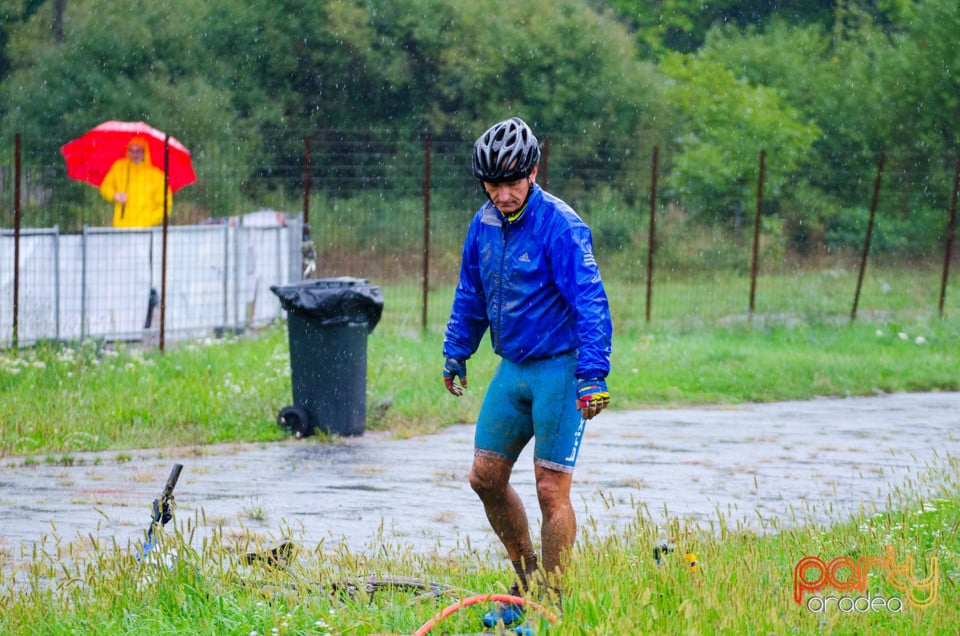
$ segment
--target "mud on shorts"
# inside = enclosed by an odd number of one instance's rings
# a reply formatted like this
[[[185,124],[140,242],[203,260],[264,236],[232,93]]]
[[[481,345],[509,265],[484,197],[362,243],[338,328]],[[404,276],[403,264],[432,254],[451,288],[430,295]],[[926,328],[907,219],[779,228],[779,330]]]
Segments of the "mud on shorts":
[[[574,470],[583,433],[583,420],[576,406],[577,382],[574,373],[577,363],[576,351],[546,359],[518,364],[505,360],[501,360],[483,400],[475,432],[475,454],[500,460],[513,465],[531,438],[535,438],[534,463],[546,468],[572,474]]]

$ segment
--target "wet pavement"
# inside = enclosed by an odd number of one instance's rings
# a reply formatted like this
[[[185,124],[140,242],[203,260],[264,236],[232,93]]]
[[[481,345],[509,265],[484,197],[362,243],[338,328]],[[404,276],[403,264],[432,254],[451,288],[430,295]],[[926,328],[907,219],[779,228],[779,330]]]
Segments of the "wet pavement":
[[[120,545],[141,540],[150,519],[150,503],[158,496],[174,462],[184,466],[176,491],[176,518],[201,520],[194,542],[219,525],[227,536],[249,532],[270,541],[289,534],[306,545],[345,543],[354,552],[369,553],[387,546],[404,546],[423,553],[492,549],[498,545],[466,480],[472,456],[472,425],[457,425],[438,434],[410,439],[393,439],[379,432],[324,445],[311,438],[264,445],[240,445],[71,455],[71,466],[13,457],[0,458],[0,553],[15,561],[45,535],[65,541],[116,540]],[[864,505],[882,505],[892,488],[908,483],[924,486],[923,470],[948,456],[960,456],[960,393],[930,393],[691,409],[606,412],[588,424],[574,481],[574,503],[580,523],[601,534],[616,532],[643,508],[659,523],[668,515],[707,523],[722,514],[727,523],[757,526],[760,517],[782,519],[788,524],[807,518],[823,521],[841,520]],[[533,481],[531,448],[526,449],[515,469],[514,481],[536,525],[539,520]]]

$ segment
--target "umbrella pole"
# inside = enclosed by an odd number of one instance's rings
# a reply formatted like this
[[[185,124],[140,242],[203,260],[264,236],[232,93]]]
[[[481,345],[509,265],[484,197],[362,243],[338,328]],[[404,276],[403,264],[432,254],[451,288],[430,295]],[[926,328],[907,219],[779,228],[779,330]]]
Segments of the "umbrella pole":
[[[126,181],[124,193],[128,200],[129,199],[130,179],[130,162],[128,158],[126,166]],[[121,204],[121,212],[120,219],[123,219],[125,214],[126,200]]]

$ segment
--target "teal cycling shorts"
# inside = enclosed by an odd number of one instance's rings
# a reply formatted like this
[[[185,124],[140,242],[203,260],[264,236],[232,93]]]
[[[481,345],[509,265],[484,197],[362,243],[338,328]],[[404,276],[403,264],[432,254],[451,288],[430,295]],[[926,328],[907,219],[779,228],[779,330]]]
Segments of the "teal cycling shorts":
[[[546,359],[518,364],[502,359],[491,381],[479,413],[475,436],[475,452],[480,455],[499,459],[513,465],[531,438],[535,438],[534,459],[536,465],[563,472],[572,473],[576,463],[585,424],[576,405],[577,393],[577,381],[574,374],[577,362],[576,352],[572,352]]]

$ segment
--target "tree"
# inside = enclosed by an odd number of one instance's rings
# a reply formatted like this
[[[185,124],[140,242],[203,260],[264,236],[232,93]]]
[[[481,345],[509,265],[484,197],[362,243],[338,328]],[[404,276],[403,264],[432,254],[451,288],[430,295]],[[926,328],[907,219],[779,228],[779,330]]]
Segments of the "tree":
[[[806,10],[813,12],[816,6],[826,3],[821,1],[776,2],[772,0],[713,0],[705,4],[702,0],[660,0],[653,2],[646,0],[611,0],[610,4],[635,31],[638,44],[644,56],[658,56],[668,51],[692,53],[702,45],[709,30],[717,25],[734,24],[741,26],[760,23],[777,10],[790,13],[794,4],[813,4]]]
[[[887,3],[883,21],[849,3],[837,15],[838,24],[796,26],[775,18],[761,28],[741,32],[731,29],[714,29],[699,56],[715,63],[754,84],[772,87],[824,132],[814,145],[815,157],[803,172],[805,200],[795,202],[794,216],[803,216],[806,236],[824,236],[852,210],[865,205],[880,152],[886,154],[885,193],[880,203],[887,208],[886,219],[893,214],[923,222],[931,210],[942,210],[947,205],[951,175],[960,138],[958,101],[960,61],[953,41],[960,26],[960,9],[948,0],[917,3]],[[939,231],[929,227],[909,229],[916,235]]]
[[[244,148],[259,138],[244,131],[249,130],[242,118],[235,116],[228,94],[215,84],[218,69],[206,67],[208,58],[200,48],[192,28],[206,17],[203,8],[165,0],[145,4],[128,0],[108,3],[90,2],[72,4],[64,19],[65,43],[58,44],[49,29],[49,15],[37,14],[19,30],[11,43],[14,64],[12,72],[0,86],[0,101],[8,107],[1,125],[7,139],[15,132],[23,133],[26,160],[57,169],[59,176],[66,172],[59,154],[60,146],[104,120],[144,120],[184,141],[192,150],[201,150],[204,142],[232,138],[234,147]],[[186,198],[196,197],[215,209],[221,193],[216,188],[227,183],[211,178],[211,191],[185,190]],[[81,187],[64,179],[58,193],[69,201],[86,195]],[[244,152],[234,158],[231,167],[242,169]],[[60,224],[69,225],[75,220],[63,218]],[[201,175],[205,167],[202,162],[196,165]],[[181,19],[169,20],[175,12]]]
[[[45,0],[0,0],[0,82],[8,75],[12,69],[13,64],[8,49],[11,37],[18,29],[34,15],[43,4]],[[58,4],[67,2],[65,0],[55,0]]]
[[[786,103],[774,89],[760,85],[753,85],[716,63],[695,56],[673,53],[663,57],[662,68],[670,80],[669,95],[671,102],[684,117],[684,132],[678,141],[679,149],[665,184],[689,211],[705,220],[727,222],[735,219],[738,209],[754,196],[760,150],[766,151],[770,168],[765,181],[770,192],[781,193],[790,181],[790,175],[807,161],[820,132],[815,124],[804,122],[800,113]]]
[[[251,174],[244,184],[299,185],[304,130],[385,128],[415,135],[425,133],[470,141],[487,125],[512,113],[524,116],[544,138],[576,134],[577,144],[556,147],[569,155],[571,165],[601,162],[615,167],[623,158],[603,151],[610,143],[637,139],[665,117],[657,73],[652,66],[638,62],[632,39],[623,26],[580,0],[476,3],[450,3],[443,0],[407,0],[386,3],[378,0],[219,0],[186,4],[161,0],[144,5],[133,0],[88,0],[72,3],[62,22],[67,47],[50,34],[51,13],[33,15],[14,36],[11,74],[0,86],[0,101],[9,108],[1,124],[3,133],[23,132],[33,158],[57,166],[59,145],[105,119],[145,120],[183,140],[198,158],[208,157],[229,166],[233,174]],[[219,213],[229,199],[225,192],[207,193],[193,189],[184,193]]]

